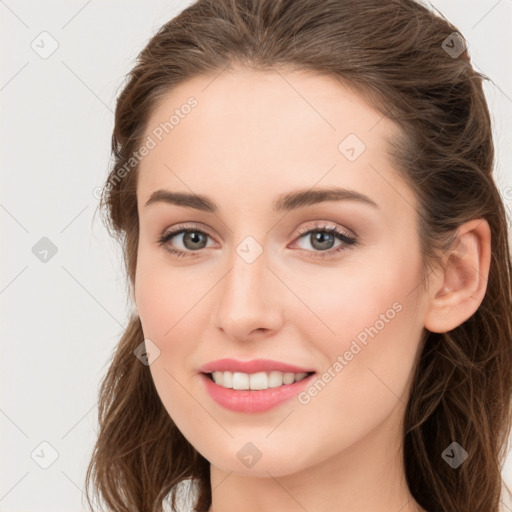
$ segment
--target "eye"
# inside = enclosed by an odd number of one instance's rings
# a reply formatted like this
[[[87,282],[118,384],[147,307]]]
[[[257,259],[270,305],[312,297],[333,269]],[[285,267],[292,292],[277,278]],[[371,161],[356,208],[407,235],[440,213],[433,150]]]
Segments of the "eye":
[[[303,240],[310,244],[311,249],[307,247],[299,247],[314,257],[330,257],[342,251],[350,249],[357,244],[357,239],[334,226],[322,225],[308,226],[299,230],[299,235],[295,240],[299,241]],[[207,248],[208,238],[212,238],[210,234],[203,230],[196,227],[182,225],[178,225],[170,230],[164,232],[157,242],[161,246],[165,246],[165,250],[178,257],[195,257],[203,249]],[[175,243],[170,243],[174,239],[179,241],[178,248]],[[336,246],[334,245],[336,241],[340,243]]]
[[[357,239],[342,231],[338,227],[325,225],[323,226],[316,226],[303,228],[299,231],[300,235],[296,240],[304,240],[312,249],[301,247],[311,253],[313,257],[327,257],[332,256],[342,251],[350,249],[357,244]],[[336,246],[334,245],[336,241],[340,243]]]
[[[196,252],[207,247],[206,246],[207,238],[211,236],[201,229],[190,227],[191,226],[184,227],[178,226],[169,231],[165,232],[158,241],[158,244],[165,247],[167,251],[180,257],[184,257],[189,256],[188,252]],[[181,247],[175,248],[171,246],[170,241],[175,238],[181,241]]]

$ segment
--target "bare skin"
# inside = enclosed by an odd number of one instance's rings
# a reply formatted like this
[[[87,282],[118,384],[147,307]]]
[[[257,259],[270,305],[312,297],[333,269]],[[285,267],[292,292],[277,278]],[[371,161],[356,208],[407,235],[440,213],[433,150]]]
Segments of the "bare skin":
[[[327,512],[404,512],[423,511],[407,488],[402,458],[401,426],[424,329],[440,333],[458,326],[474,313],[483,299],[490,261],[490,230],[486,221],[478,218],[459,229],[458,258],[445,256],[446,268],[430,273],[428,292],[419,287],[421,262],[415,196],[393,167],[386,151],[386,139],[396,136],[398,128],[356,95],[331,78],[310,73],[238,70],[189,80],[170,92],[153,111],[147,126],[147,137],[192,95],[198,102],[141,161],[137,190],[140,227],[135,297],[145,336],[158,346],[160,353],[150,367],[156,388],[170,416],[192,445],[211,463],[212,512],[252,511]],[[242,413],[224,409],[207,394],[197,367],[224,356],[239,359],[267,358],[315,369],[318,376],[332,375],[320,392],[295,397],[263,413]],[[376,206],[352,200],[330,200],[285,211],[273,211],[273,204],[283,193],[333,187],[351,189],[370,198]],[[160,189],[206,196],[218,206],[214,213],[160,201],[144,206],[153,192]],[[182,232],[159,246],[161,234],[178,225],[207,233],[199,250]],[[262,456],[249,468],[237,455],[251,442]],[[357,240],[354,246],[322,231],[327,225]],[[250,264],[236,250],[247,237],[254,239],[246,249],[256,257]],[[353,340],[360,340],[372,325],[375,332],[355,354]],[[324,246],[317,243],[306,229],[324,232]],[[344,361],[341,371],[333,369],[339,355]],[[184,252],[186,257],[178,257],[167,248]],[[340,146],[350,133],[356,136]]]

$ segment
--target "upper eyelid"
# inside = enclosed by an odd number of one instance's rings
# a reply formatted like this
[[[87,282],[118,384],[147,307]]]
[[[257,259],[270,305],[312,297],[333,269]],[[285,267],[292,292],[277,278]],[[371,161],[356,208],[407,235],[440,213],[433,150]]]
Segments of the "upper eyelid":
[[[211,235],[210,230],[199,223],[194,223],[193,225],[189,225],[185,223],[179,223],[168,228],[163,231],[163,234],[176,233],[182,231],[202,231],[210,235]]]
[[[306,226],[293,230],[298,232],[298,234],[302,234],[310,230],[314,230],[331,229],[335,228],[341,231],[352,231],[345,228],[342,228],[332,221],[318,220],[314,221],[310,221],[310,223],[306,223]],[[166,228],[163,232],[164,236],[171,233],[177,234],[183,231],[193,231],[195,230],[204,232],[213,238],[215,238],[215,236],[211,234],[210,230],[199,223],[195,223],[194,225],[188,225],[184,223],[179,223],[170,228]],[[320,223],[322,225],[315,225],[314,222]]]
[[[345,228],[341,227],[335,223],[329,223],[325,221],[319,221],[323,225],[310,225],[302,227],[298,230],[298,235],[303,235],[308,233],[312,231],[319,231],[326,230],[330,231],[335,230],[341,233],[346,235],[348,237],[355,238],[356,236],[352,231]]]

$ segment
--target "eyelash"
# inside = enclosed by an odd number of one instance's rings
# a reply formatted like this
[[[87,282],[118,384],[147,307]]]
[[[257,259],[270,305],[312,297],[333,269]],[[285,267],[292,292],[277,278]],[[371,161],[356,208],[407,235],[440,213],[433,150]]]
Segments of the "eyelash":
[[[333,234],[343,243],[337,247],[324,251],[312,251],[315,255],[310,257],[317,258],[326,258],[331,257],[343,251],[349,250],[358,244],[357,239],[341,231],[336,227],[322,225],[324,226],[310,226],[300,229],[296,240],[314,232],[323,232]],[[199,233],[212,238],[206,231],[188,226],[177,225],[173,230],[163,233],[157,242],[159,246],[164,246],[171,239],[180,234],[190,232]],[[172,248],[169,246],[164,249],[178,257],[195,257],[194,252],[200,252],[200,250],[196,251],[183,251]]]

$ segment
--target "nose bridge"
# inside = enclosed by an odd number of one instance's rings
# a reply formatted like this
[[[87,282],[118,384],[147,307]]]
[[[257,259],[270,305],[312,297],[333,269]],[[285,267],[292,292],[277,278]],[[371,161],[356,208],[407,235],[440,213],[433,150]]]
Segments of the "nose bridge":
[[[224,278],[223,283],[219,290],[220,295],[216,309],[216,325],[236,338],[242,338],[256,329],[276,329],[281,319],[280,310],[277,306],[276,300],[275,287],[272,282],[272,272],[267,268],[268,260],[268,252],[253,236],[247,236],[236,246],[232,248],[228,263],[230,270]]]

